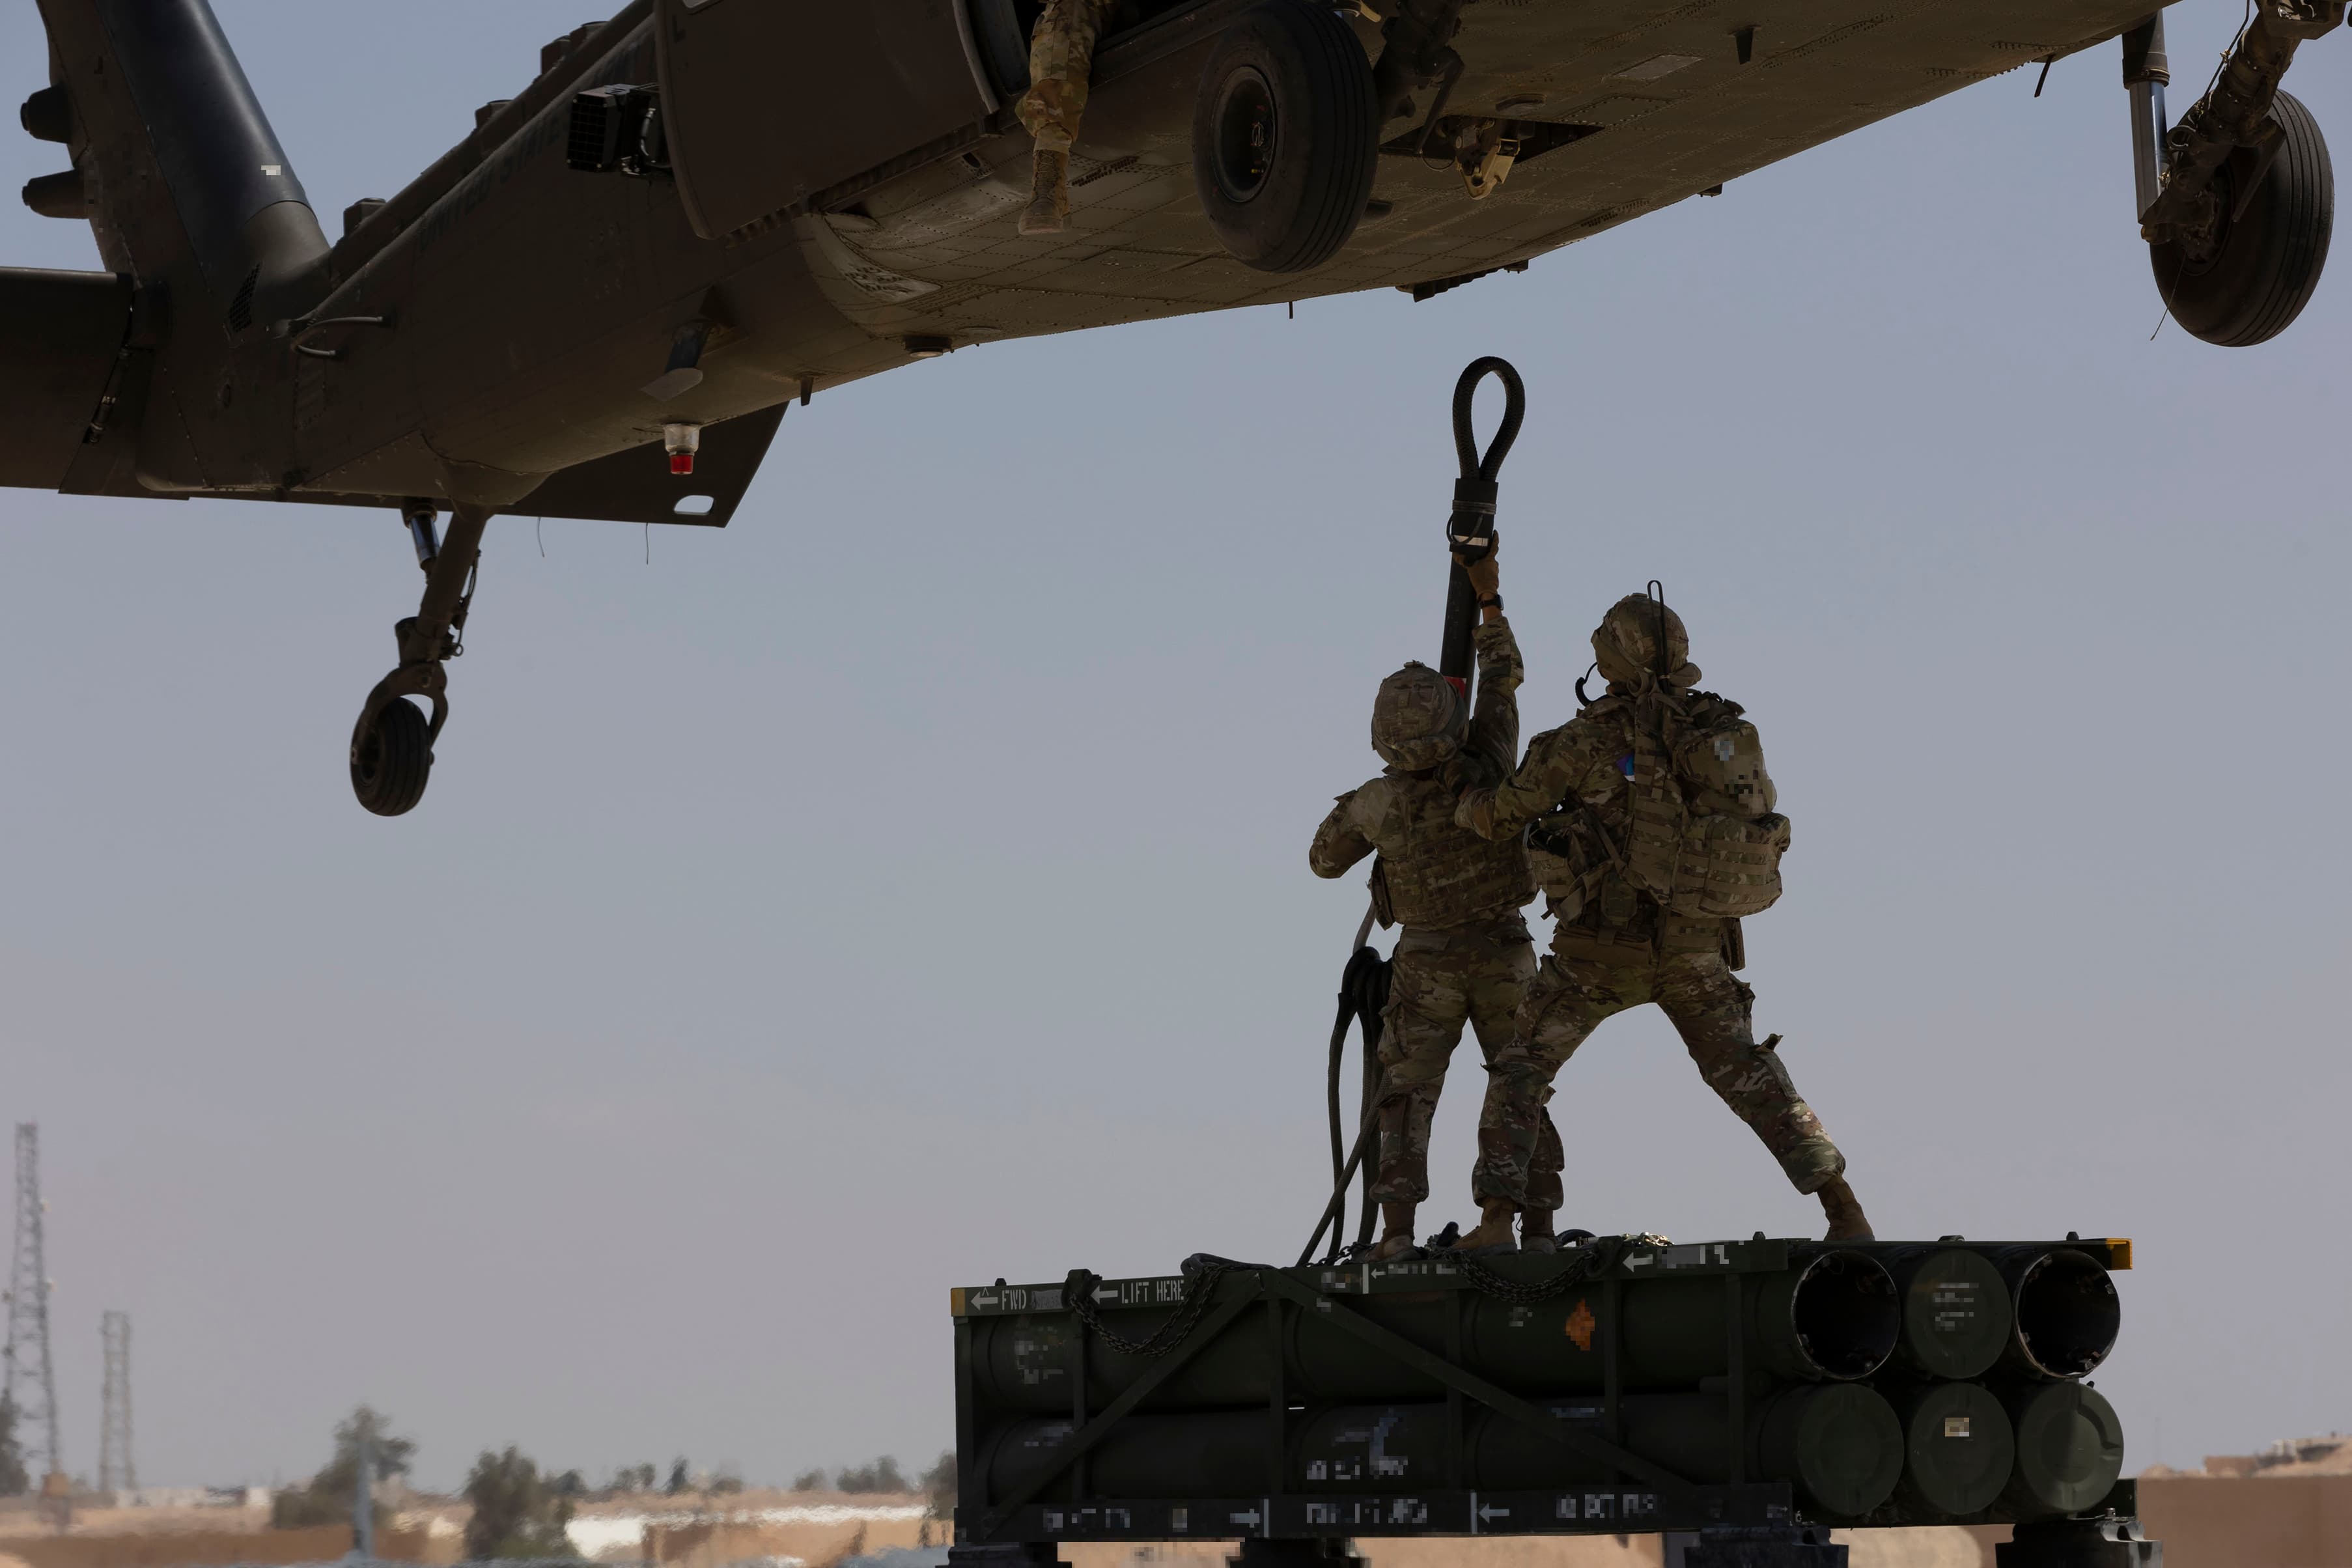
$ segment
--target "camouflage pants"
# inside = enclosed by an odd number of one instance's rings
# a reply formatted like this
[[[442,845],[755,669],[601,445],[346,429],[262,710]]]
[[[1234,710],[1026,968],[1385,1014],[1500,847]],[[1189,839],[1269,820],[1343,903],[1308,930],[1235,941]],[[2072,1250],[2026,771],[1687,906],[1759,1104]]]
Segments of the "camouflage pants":
[[[1844,1172],[1844,1159],[1798,1092],[1777,1052],[1756,1046],[1751,1026],[1752,990],[1736,977],[1717,953],[1673,954],[1653,962],[1612,963],[1548,957],[1527,989],[1510,1045],[1493,1060],[1480,1128],[1480,1155],[1475,1186],[1480,1197],[1515,1198],[1540,1185],[1541,1147],[1557,1139],[1546,1110],[1555,1074],[1601,1021],[1628,1008],[1654,1002],[1667,1014],[1709,1086],[1757,1133],[1800,1193],[1812,1193]]]
[[[1382,1015],[1377,1177],[1372,1192],[1376,1201],[1419,1204],[1430,1196],[1427,1158],[1432,1123],[1452,1054],[1468,1023],[1488,1064],[1508,1043],[1526,985],[1536,972],[1533,946],[1523,922],[1515,918],[1496,925],[1441,931],[1405,931],[1395,947],[1389,1000]],[[1560,1204],[1561,1147],[1548,1114],[1538,1109],[1539,1126],[1531,1147],[1532,1170],[1527,1181],[1530,1206],[1555,1210]]]
[[[1068,149],[1075,142],[1087,102],[1095,44],[1112,0],[1048,0],[1031,37],[1031,86],[1016,106],[1017,117],[1041,148]]]

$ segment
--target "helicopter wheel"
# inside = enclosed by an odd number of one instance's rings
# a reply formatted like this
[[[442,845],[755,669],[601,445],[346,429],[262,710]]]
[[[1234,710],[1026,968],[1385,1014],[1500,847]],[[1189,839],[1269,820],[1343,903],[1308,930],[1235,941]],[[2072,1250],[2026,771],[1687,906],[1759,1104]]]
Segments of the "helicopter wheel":
[[[353,735],[350,755],[350,774],[355,795],[362,807],[378,816],[395,816],[410,811],[420,802],[426,786],[433,760],[431,727],[422,709],[396,695],[383,701],[372,716],[364,714]]]
[[[2172,318],[2194,337],[2221,346],[2251,346],[2276,337],[2294,321],[2315,289],[2331,245],[2334,196],[2331,162],[2322,132],[2306,108],[2283,90],[2275,95],[2271,119],[2283,134],[2281,143],[2266,167],[2250,149],[2238,152],[2217,172],[2212,191],[2216,210],[2211,234],[2150,246],[2151,268]],[[2256,182],[2250,195],[2240,195],[2248,181]]]
[[[1246,12],[1219,38],[1204,73],[1193,117],[1193,173],[1203,211],[1228,252],[1254,269],[1300,273],[1328,262],[1351,237],[1367,209],[1378,155],[1379,110],[1370,67],[1351,28],[1328,7],[1275,0]]]

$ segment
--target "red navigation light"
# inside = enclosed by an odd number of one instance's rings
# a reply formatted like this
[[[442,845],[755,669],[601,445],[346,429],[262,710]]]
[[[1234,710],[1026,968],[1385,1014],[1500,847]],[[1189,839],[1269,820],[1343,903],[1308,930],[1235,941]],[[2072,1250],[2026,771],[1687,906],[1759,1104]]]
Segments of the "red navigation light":
[[[690,476],[695,471],[695,457],[698,449],[700,425],[688,421],[667,422],[663,426],[665,449],[669,458],[669,471],[674,476]]]

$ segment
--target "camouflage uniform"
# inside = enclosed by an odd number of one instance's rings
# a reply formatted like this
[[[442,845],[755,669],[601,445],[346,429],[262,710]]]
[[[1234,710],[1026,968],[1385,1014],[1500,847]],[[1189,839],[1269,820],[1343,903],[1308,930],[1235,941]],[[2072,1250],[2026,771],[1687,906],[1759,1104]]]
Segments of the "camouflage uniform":
[[[1510,1043],[1491,1063],[1475,1186],[1480,1198],[1539,1205],[1541,1152],[1554,1137],[1546,1108],[1558,1070],[1603,1019],[1630,1007],[1654,1002],[1667,1014],[1709,1086],[1760,1138],[1799,1192],[1811,1194],[1843,1175],[1844,1159],[1796,1089],[1771,1041],[1759,1047],[1752,1033],[1753,992],[1731,972],[1739,939],[1737,921],[1667,912],[1604,862],[1565,877],[1569,864],[1540,854],[1555,929],[1551,951],[1525,993]],[[1508,840],[1561,804],[1584,803],[1584,819],[1622,846],[1626,838],[1634,722],[1641,705],[1660,700],[1703,721],[1708,705],[1737,710],[1718,697],[1685,689],[1699,673],[1682,660],[1678,623],[1669,643],[1675,670],[1663,680],[1643,673],[1649,654],[1635,647],[1631,666],[1601,660],[1611,691],[1566,725],[1535,737],[1520,767],[1496,787],[1465,793],[1454,820],[1484,836]]]
[[[1469,1023],[1489,1064],[1511,1038],[1511,1024],[1535,967],[1532,942],[1519,910],[1534,897],[1535,886],[1523,845],[1516,835],[1496,843],[1454,825],[1453,808],[1462,788],[1496,784],[1507,773],[1517,744],[1517,689],[1525,675],[1508,625],[1499,620],[1475,629],[1479,668],[1475,714],[1448,756],[1416,768],[1424,757],[1399,752],[1381,776],[1340,797],[1315,835],[1308,859],[1318,876],[1335,879],[1377,849],[1390,911],[1403,929],[1395,949],[1389,1002],[1382,1015],[1376,1201],[1416,1205],[1428,1197],[1427,1152],[1431,1125],[1451,1056]],[[1531,1136],[1529,1187],[1543,1207],[1559,1207],[1561,1152],[1557,1133],[1539,1108]],[[1419,669],[1426,689],[1437,692],[1433,672]]]
[[[1048,0],[1031,36],[1030,87],[1016,106],[1017,117],[1041,148],[1066,150],[1074,145],[1087,102],[1095,47],[1118,0]]]

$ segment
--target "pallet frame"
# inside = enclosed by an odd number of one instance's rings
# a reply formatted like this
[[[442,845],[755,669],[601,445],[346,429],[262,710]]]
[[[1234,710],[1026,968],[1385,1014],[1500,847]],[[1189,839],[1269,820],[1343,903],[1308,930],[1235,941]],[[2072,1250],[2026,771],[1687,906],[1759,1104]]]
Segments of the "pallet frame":
[[[1603,1414],[1599,1434],[1565,1425],[1533,1403],[1460,1367],[1462,1311],[1451,1314],[1444,1356],[1355,1313],[1348,1300],[1382,1294],[1455,1292],[1466,1311],[1478,1291],[1461,1266],[1440,1258],[1390,1265],[1235,1266],[1218,1282],[1206,1314],[1187,1337],[1108,1405],[1090,1414],[1087,1375],[1087,1327],[1075,1313],[1069,1350],[1073,1434],[1055,1467],[1003,1495],[992,1495],[980,1467],[981,1415],[973,1393],[972,1324],[977,1318],[1068,1310],[1064,1285],[991,1286],[953,1291],[960,1477],[954,1553],[957,1568],[998,1563],[1050,1563],[1057,1542],[1243,1541],[1250,1560],[1326,1559],[1357,1537],[1696,1533],[1688,1568],[1843,1568],[1843,1548],[1830,1546],[1826,1522],[1806,1518],[1785,1482],[1750,1480],[1742,1445],[1734,1441],[1724,1484],[1691,1482],[1622,1447],[1621,1290],[1626,1280],[1666,1274],[1720,1276],[1727,1295],[1725,1394],[1730,1434],[1744,1432],[1749,1389],[1739,1306],[1744,1276],[1788,1268],[1796,1251],[1820,1244],[1757,1237],[1748,1241],[1637,1247],[1585,1284],[1602,1297]],[[1448,1487],[1370,1494],[1286,1491],[1286,1458],[1293,1413],[1282,1344],[1288,1315],[1311,1311],[1441,1384],[1449,1412]],[[1087,1453],[1194,1354],[1228,1331],[1245,1332],[1249,1315],[1259,1314],[1271,1352],[1266,1485],[1256,1498],[1087,1499]],[[1483,1492],[1461,1486],[1467,1411],[1475,1403],[1532,1433],[1609,1467],[1612,1483],[1539,1491]],[[2128,1480],[2085,1519],[2024,1526],[1999,1568],[2160,1568],[2160,1544],[2140,1539]],[[1087,1279],[1097,1310],[1170,1306],[1183,1299],[1187,1279]],[[2069,1239],[2063,1242],[2128,1268],[2128,1243]],[[1084,1500],[1050,1500],[1056,1489]]]

